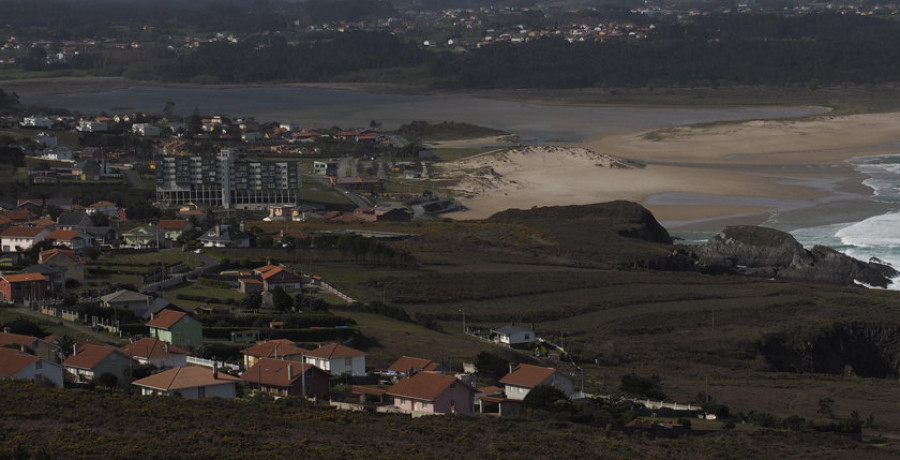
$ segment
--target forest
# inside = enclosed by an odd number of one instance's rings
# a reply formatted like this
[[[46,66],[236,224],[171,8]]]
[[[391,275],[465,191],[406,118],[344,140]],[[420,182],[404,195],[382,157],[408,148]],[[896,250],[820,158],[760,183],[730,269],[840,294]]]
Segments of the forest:
[[[322,32],[305,36],[302,42],[293,46],[277,35],[255,41],[206,43],[189,53],[176,54],[149,47],[128,57],[105,50],[87,60],[97,75],[121,75],[131,79],[174,82],[215,83],[351,81],[356,82],[387,82],[456,89],[620,87],[661,88],[671,87],[770,86],[798,86],[811,87],[891,83],[900,79],[900,49],[892,45],[900,40],[900,22],[876,18],[830,14],[813,14],[804,16],[744,15],[703,17],[690,24],[660,23],[643,39],[625,38],[605,41],[570,42],[562,38],[545,37],[522,44],[498,43],[460,53],[442,49],[425,49],[394,34],[383,32]]]

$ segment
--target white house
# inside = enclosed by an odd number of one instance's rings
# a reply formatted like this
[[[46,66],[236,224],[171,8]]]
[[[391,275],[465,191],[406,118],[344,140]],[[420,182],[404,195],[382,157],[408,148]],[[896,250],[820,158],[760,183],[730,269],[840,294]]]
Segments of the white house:
[[[27,251],[36,244],[44,240],[47,235],[50,234],[50,230],[46,228],[32,227],[15,226],[5,229],[0,235],[0,248],[2,248],[2,252],[18,252]]]
[[[491,330],[492,335],[494,336],[494,341],[504,344],[513,348],[524,348],[531,344],[535,341],[535,334],[533,330],[523,328],[512,325],[507,325],[500,328]]]
[[[149,123],[136,123],[132,125],[132,133],[137,135],[149,137],[157,137],[161,135],[162,131],[161,129]]]
[[[232,399],[236,397],[237,391],[237,385],[242,379],[219,372],[216,368],[212,369],[196,366],[186,366],[172,369],[137,380],[131,383],[141,388],[142,395],[164,395],[168,396],[177,394],[186,399],[211,398],[215,397]]]
[[[78,124],[75,129],[80,132],[104,132],[108,130],[108,124],[105,122],[89,120],[80,120]]]
[[[49,383],[58,388],[63,388],[63,369],[60,365],[33,355],[23,353],[18,350],[9,348],[0,348],[0,379],[28,381],[38,383]]]
[[[528,393],[535,387],[541,385],[548,385],[556,388],[563,392],[566,396],[571,396],[574,392],[574,379],[570,376],[553,368],[543,367],[525,364],[521,364],[516,367],[507,375],[500,379],[499,383],[503,385],[507,399],[523,400]]]
[[[355,349],[335,343],[331,343],[323,345],[316,349],[305,353],[304,358],[304,363],[308,363],[327,371],[336,376],[347,373],[353,376],[362,376],[366,375],[365,353]]]
[[[39,117],[33,117],[25,117],[21,123],[20,121],[20,126],[28,128],[39,128],[48,129],[52,127],[52,122],[49,118]]]
[[[56,148],[58,145],[58,139],[56,136],[50,135],[45,132],[40,132],[35,139],[37,143],[41,146],[45,148]]]

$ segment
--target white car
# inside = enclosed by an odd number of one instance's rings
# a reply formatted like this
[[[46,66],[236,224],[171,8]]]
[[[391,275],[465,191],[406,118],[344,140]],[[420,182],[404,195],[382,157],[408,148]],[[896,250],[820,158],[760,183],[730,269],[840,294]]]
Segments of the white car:
[[[199,248],[195,250],[194,249],[194,253],[199,254],[203,254],[205,252],[203,248]]]

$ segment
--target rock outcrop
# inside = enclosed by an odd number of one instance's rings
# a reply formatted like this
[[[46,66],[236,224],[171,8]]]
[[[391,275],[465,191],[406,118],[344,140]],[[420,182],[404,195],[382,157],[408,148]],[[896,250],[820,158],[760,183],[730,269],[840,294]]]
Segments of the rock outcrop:
[[[725,270],[745,274],[777,279],[845,285],[862,284],[886,288],[899,273],[892,266],[873,261],[862,262],[830,248],[819,246],[807,250],[788,233],[769,228],[753,226],[731,226],[712,238],[696,251],[701,264],[712,270],[720,271]]]

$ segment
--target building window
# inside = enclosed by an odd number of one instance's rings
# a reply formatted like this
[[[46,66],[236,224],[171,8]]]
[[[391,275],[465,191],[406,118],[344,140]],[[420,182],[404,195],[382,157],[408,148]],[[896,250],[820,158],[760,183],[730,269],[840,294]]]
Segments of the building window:
[[[424,411],[424,409],[428,409],[428,403],[426,402],[422,402],[421,407]]]
[[[345,366],[352,366],[352,358],[345,358],[344,363]]]

